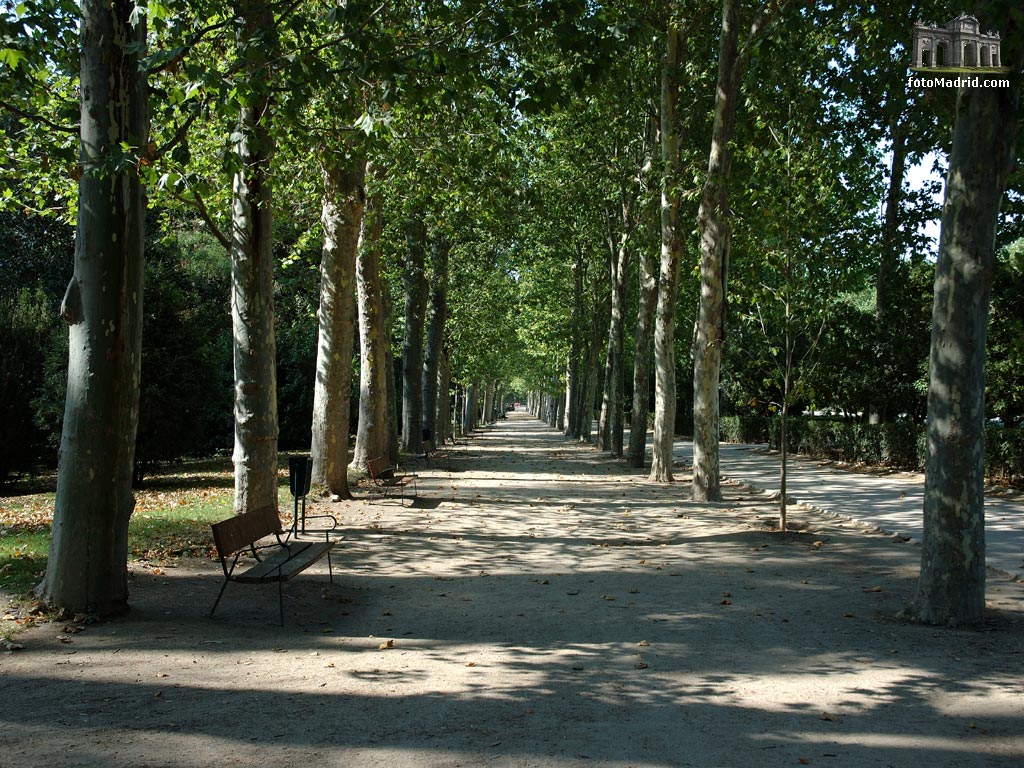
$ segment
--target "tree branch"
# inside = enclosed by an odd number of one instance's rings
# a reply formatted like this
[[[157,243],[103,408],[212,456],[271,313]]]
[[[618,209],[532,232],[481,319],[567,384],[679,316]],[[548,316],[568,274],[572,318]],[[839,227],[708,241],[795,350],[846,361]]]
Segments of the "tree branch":
[[[0,100],[0,108],[4,109],[13,114],[24,119],[39,123],[53,130],[74,135],[79,135],[79,125],[69,126],[61,125],[39,115],[27,112],[5,101]]]
[[[197,212],[212,234],[225,249],[230,253],[232,246],[231,241],[214,221],[205,203],[200,195],[194,191],[190,191],[190,196],[187,197],[179,193],[171,191],[173,198],[192,208]]]

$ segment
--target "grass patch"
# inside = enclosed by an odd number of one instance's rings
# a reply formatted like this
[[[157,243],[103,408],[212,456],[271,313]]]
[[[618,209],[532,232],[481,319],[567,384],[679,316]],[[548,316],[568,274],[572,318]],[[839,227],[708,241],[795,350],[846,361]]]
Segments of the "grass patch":
[[[28,594],[41,579],[45,570],[50,537],[48,528],[44,531],[0,531],[0,590],[14,596],[20,597]]]
[[[135,491],[136,507],[129,524],[128,560],[164,564],[179,558],[215,556],[210,525],[231,515],[233,510],[233,470],[229,456],[184,462],[167,468],[147,479],[142,488]],[[22,494],[0,498],[0,590],[18,602],[25,600],[44,575],[49,548],[54,500],[55,475],[45,479],[38,478],[22,487]],[[288,487],[286,456],[282,456],[284,466],[280,474],[279,505],[285,519],[289,519],[292,502]]]

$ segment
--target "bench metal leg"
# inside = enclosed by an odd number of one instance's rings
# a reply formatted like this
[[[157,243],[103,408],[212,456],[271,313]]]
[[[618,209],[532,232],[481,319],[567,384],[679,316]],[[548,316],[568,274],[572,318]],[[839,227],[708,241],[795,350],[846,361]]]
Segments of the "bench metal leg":
[[[220,600],[223,595],[229,580],[225,579],[223,583],[219,593],[211,610],[209,616],[212,619],[215,611],[218,605]]]

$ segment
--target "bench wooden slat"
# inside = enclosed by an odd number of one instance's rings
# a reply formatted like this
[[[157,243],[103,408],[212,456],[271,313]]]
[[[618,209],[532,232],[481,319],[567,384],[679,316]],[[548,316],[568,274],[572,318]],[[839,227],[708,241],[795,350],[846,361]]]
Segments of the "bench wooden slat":
[[[218,553],[222,559],[228,557],[265,537],[283,532],[276,506],[267,506],[253,511],[237,515],[212,525],[213,534]]]
[[[334,542],[299,542],[301,543],[287,545],[287,549],[279,551],[257,563],[243,572],[232,575],[232,580],[243,583],[264,583],[280,581],[287,581],[313,564],[322,557],[334,546]]]

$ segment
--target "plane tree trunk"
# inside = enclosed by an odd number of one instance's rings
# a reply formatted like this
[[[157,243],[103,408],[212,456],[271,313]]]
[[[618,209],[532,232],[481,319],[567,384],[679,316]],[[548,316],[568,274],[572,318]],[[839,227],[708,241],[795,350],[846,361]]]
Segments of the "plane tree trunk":
[[[145,16],[131,24],[135,3],[81,1],[80,72],[81,81],[79,211],[75,244],[74,271],[60,311],[69,328],[69,369],[52,531],[46,574],[37,591],[46,604],[69,613],[115,614],[127,608],[128,523],[135,506],[132,484],[139,399],[142,321],[145,202],[135,163],[112,163],[122,151],[122,143],[132,151],[145,152],[149,141],[146,78],[140,66],[146,40]]]
[[[418,453],[421,447],[423,424],[423,391],[422,387],[423,365],[424,329],[428,287],[425,269],[426,227],[422,214],[418,214],[408,225],[406,233],[406,256],[403,274],[405,305],[404,338],[402,360],[402,422],[400,449],[409,453]]]
[[[342,498],[351,498],[347,479],[351,386],[351,367],[355,330],[355,283],[356,261],[365,200],[366,157],[336,157],[325,148],[320,154],[324,187],[321,220],[324,236],[321,266],[320,302],[318,316],[319,328],[313,412],[311,449],[313,483]]]
[[[359,417],[352,464],[365,470],[369,460],[388,455],[387,401],[387,377],[391,375],[386,352],[390,342],[385,333],[382,300],[382,282],[380,272],[380,240],[382,224],[381,202],[377,194],[369,198],[365,213],[356,270],[360,343],[360,382]]]
[[[1018,129],[1021,56],[1017,57],[1011,88],[964,88],[959,91],[935,277],[929,379],[924,523],[919,583],[908,615],[926,624],[978,624],[985,618],[984,428],[985,350],[991,286],[995,267],[994,256],[995,235],[1001,200],[1013,162]]]
[[[263,0],[244,0],[237,5],[244,25],[238,39],[238,54],[245,64],[246,77],[253,85],[252,101],[241,108],[235,134],[237,166],[233,181],[230,251],[232,266],[231,291],[234,373],[234,421],[235,513],[243,513],[278,503],[277,450],[278,432],[273,287],[271,159],[274,148],[270,130],[272,110],[268,90],[255,84],[267,82],[267,69],[276,35],[273,14]]]
[[[701,283],[698,321],[693,345],[694,379],[693,498],[697,501],[721,501],[719,470],[719,386],[722,352],[725,339],[726,271],[731,232],[727,196],[727,183],[732,157],[731,142],[739,96],[741,71],[737,45],[739,27],[738,0],[723,0],[718,79],[707,178],[703,189],[698,216],[701,255],[700,270]]]
[[[444,436],[441,427],[439,413],[439,396],[441,360],[443,355],[444,334],[447,316],[448,265],[450,249],[450,243],[442,236],[438,236],[433,243],[431,253],[433,278],[430,285],[430,294],[427,318],[427,333],[422,372],[423,430],[430,430],[433,440],[443,442]],[[447,386],[441,392],[442,397],[447,397]]]
[[[679,140],[675,123],[675,112],[679,91],[679,50],[683,43],[682,31],[671,25],[666,34],[666,53],[662,61],[661,84],[661,142],[663,170],[661,204],[661,251],[654,335],[655,383],[655,408],[653,452],[650,480],[670,483],[673,479],[672,464],[676,403],[675,352],[675,316],[683,241],[679,226],[679,195],[673,188],[677,181],[679,165]]]

